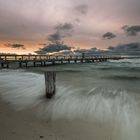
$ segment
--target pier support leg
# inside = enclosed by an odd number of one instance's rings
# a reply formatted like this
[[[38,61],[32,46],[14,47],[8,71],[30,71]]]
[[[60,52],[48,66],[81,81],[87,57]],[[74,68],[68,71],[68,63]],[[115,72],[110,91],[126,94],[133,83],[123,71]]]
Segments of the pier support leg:
[[[34,60],[33,65],[35,68],[36,66],[36,62]]]
[[[63,60],[61,60],[61,64],[63,64]]]
[[[70,63],[70,60],[68,58],[68,63]]]
[[[41,61],[41,66],[45,66],[43,64],[43,61]]]
[[[46,66],[46,62],[44,60],[43,65]]]
[[[28,62],[26,60],[25,65],[27,68],[28,66]]]
[[[6,67],[9,68],[9,63],[8,64],[7,62]]]
[[[56,78],[56,73],[54,72],[45,72],[45,79],[46,93],[46,98],[50,99],[54,96],[56,89],[56,84],[55,86]]]
[[[19,62],[19,68],[23,67],[22,66],[22,62]]]
[[[1,67],[3,68],[4,67],[4,63],[1,63]]]
[[[54,61],[53,59],[52,64],[55,65],[55,60]]]

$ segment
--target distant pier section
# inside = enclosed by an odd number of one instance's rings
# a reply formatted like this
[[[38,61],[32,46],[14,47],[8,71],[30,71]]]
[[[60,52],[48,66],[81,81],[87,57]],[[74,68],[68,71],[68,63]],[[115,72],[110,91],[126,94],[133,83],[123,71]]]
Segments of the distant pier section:
[[[118,56],[86,56],[63,56],[45,55],[0,55],[0,68],[18,68],[35,67],[43,67],[53,65],[63,64],[78,63],[89,63],[102,62],[110,60],[115,60],[124,59],[124,57]]]

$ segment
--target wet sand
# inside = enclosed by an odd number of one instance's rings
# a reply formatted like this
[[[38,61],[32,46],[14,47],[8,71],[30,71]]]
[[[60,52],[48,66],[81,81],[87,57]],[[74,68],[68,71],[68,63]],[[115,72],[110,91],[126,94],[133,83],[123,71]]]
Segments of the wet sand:
[[[42,139],[49,140],[58,140],[60,136],[57,136],[53,131],[51,127],[51,123],[48,123],[47,121],[39,119],[29,110],[19,111],[15,111],[11,108],[10,107],[8,103],[4,103],[1,99],[0,101],[0,140],[38,140]]]
[[[61,120],[53,121],[47,121],[46,119],[38,118],[34,113],[34,111],[30,110],[15,111],[15,110],[10,107],[10,104],[6,103],[1,100],[0,101],[0,140],[38,140],[42,139],[47,140],[86,140],[84,139],[90,140],[94,140],[92,139],[99,140],[105,140],[103,139],[111,140],[110,136],[111,136],[108,128],[102,128],[102,125],[98,124],[94,124],[90,125],[90,123],[85,121],[86,122],[82,123],[78,120],[72,121]],[[99,134],[99,130],[101,130],[101,134]]]

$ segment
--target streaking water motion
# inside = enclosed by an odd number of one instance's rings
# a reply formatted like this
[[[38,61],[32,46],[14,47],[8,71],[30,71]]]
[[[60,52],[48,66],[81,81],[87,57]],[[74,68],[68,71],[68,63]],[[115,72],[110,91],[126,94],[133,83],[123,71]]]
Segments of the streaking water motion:
[[[133,62],[129,62],[127,66],[128,60],[122,62],[114,61],[108,62],[103,64],[99,64],[82,66],[75,67],[67,66],[67,70],[63,70],[63,76],[60,71],[57,76],[57,93],[54,98],[50,101],[45,100],[43,97],[45,97],[45,91],[44,76],[40,74],[22,71],[10,71],[2,70],[0,73],[0,94],[2,98],[6,101],[11,103],[15,109],[19,110],[23,109],[36,108],[36,114],[40,116],[53,121],[64,120],[70,121],[71,123],[77,121],[88,124],[85,129],[89,130],[91,131],[84,132],[92,136],[86,139],[92,139],[95,135],[99,134],[98,140],[107,140],[105,139],[114,140],[139,140],[140,136],[139,131],[140,133],[140,102],[139,85],[138,87],[139,79],[134,78],[133,82],[136,88],[134,89],[128,86],[133,84],[129,77],[138,77],[140,75],[135,68],[139,69],[139,65],[135,66],[132,73],[132,68]],[[116,79],[113,77],[120,76],[120,78]],[[84,67],[88,72],[87,74],[84,70]],[[79,71],[75,73],[71,70]],[[59,69],[59,67],[55,67],[55,69]],[[119,72],[115,70],[119,68]],[[123,78],[128,76],[128,79]],[[87,135],[85,134],[81,134],[82,136]],[[120,85],[117,83],[121,83]]]

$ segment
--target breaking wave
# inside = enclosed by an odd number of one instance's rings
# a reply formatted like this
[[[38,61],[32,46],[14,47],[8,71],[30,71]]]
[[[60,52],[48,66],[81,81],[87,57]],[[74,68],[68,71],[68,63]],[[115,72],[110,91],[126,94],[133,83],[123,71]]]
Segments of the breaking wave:
[[[140,67],[140,59],[138,58],[136,59],[127,59],[113,60],[109,60],[110,63],[116,66],[120,66],[121,68],[121,66],[126,67]]]
[[[117,80],[140,80],[140,77],[136,76],[133,76],[129,75],[131,76],[127,75],[121,75],[123,76],[119,75],[112,75],[114,76],[103,77],[103,78]]]

